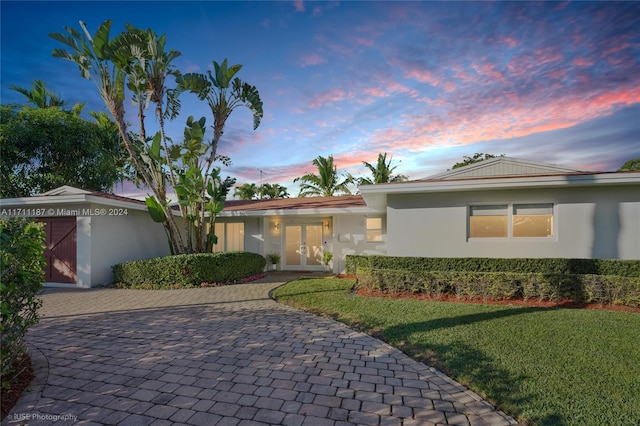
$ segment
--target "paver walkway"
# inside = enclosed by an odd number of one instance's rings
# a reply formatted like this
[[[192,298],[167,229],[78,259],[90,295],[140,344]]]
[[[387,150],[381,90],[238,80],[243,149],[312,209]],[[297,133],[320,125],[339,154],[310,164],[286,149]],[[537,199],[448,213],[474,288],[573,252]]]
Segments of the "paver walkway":
[[[84,290],[48,289],[44,296],[41,322],[30,331],[27,338],[37,376],[29,392],[24,394],[3,425],[269,425],[421,425],[444,424],[467,425],[505,425],[517,423],[462,386],[437,371],[413,360],[379,340],[353,330],[340,323],[281,305],[269,298],[269,292],[282,282],[266,282],[214,288],[161,291],[99,289]],[[285,275],[269,274],[276,281],[285,280]]]

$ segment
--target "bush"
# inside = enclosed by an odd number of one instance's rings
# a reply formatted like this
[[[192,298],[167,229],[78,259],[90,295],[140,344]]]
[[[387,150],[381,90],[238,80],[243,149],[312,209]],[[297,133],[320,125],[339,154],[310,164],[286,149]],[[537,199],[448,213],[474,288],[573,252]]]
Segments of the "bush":
[[[517,297],[556,301],[568,299],[578,302],[640,307],[640,278],[609,275],[577,274],[558,274],[503,272],[431,271],[418,273],[414,271],[367,268],[357,268],[357,283],[358,287],[391,293],[410,292],[428,294],[439,297],[445,294],[454,294],[461,298],[478,298],[496,300],[505,300]]]
[[[346,273],[355,273],[358,267],[385,269],[400,269],[415,272],[443,271],[496,272],[541,273],[547,274],[612,275],[640,278],[640,260],[590,259],[540,258],[434,258],[412,257],[398,257],[374,255],[370,256],[346,255]]]
[[[37,312],[42,302],[36,297],[43,286],[45,261],[43,256],[44,248],[44,232],[42,223],[32,222],[25,219],[0,219],[0,309],[1,313],[0,334],[0,370],[2,389],[10,388],[12,378],[19,372],[13,371],[14,366],[26,353],[26,349],[23,339],[28,328],[39,321]]]
[[[113,266],[114,282],[133,286],[153,288],[167,288],[198,287],[203,283],[233,283],[247,277],[257,275],[263,272],[266,262],[265,258],[258,254],[246,252],[226,252],[220,253],[184,254],[150,259],[125,262]]]

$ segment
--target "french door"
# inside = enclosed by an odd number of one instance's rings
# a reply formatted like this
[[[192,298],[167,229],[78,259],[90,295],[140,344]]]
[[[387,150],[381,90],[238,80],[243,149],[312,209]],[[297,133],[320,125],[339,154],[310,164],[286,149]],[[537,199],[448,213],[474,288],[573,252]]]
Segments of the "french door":
[[[323,228],[321,223],[315,224],[294,224],[285,226],[285,257],[284,268],[291,270],[322,270],[322,252],[323,250],[322,237]]]

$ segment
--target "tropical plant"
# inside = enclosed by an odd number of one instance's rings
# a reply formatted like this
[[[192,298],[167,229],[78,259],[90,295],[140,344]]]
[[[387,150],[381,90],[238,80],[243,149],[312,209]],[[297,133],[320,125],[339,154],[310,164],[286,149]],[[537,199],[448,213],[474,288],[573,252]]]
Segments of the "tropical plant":
[[[235,108],[242,106],[249,108],[253,115],[253,130],[257,129],[263,116],[263,105],[256,87],[240,80],[236,75],[243,66],[239,64],[228,66],[227,58],[220,64],[213,60],[215,72],[208,71],[207,74],[191,73],[178,77],[179,89],[196,94],[200,100],[206,101],[210,108],[214,119],[213,128],[214,133],[211,145],[209,161],[213,162],[217,153],[217,146],[222,135],[226,121]]]
[[[185,249],[173,212],[167,197],[164,179],[149,172],[158,168],[150,157],[143,155],[147,144],[144,115],[141,113],[151,100],[150,93],[157,93],[157,88],[152,88],[154,83],[148,80],[149,91],[142,94],[143,78],[141,70],[146,68],[145,64],[147,57],[154,53],[148,47],[156,43],[147,38],[152,34],[127,28],[130,30],[110,39],[112,20],[105,20],[92,37],[84,22],[80,21],[81,30],[65,27],[66,34],[52,32],[49,36],[66,46],[69,50],[60,47],[53,50],[53,56],[71,61],[79,66],[82,77],[93,81],[107,109],[116,123],[121,140],[139,177],[146,187],[153,193],[153,197],[147,197],[147,205],[151,208],[159,208],[163,217],[163,223],[169,235],[170,246],[173,253],[183,253]],[[132,100],[138,103],[139,127],[136,140],[130,133],[125,117],[125,86],[133,92]],[[158,212],[150,212],[153,219],[158,219]]]
[[[211,197],[226,197],[232,184],[236,182],[228,178],[221,180],[219,175],[220,169],[213,169],[214,174],[208,175],[215,160],[225,159],[229,161],[227,157],[222,157],[217,154],[217,148],[227,120],[231,113],[238,107],[243,106],[249,108],[253,115],[253,130],[257,129],[263,116],[263,105],[256,87],[240,80],[236,75],[243,66],[239,64],[228,66],[228,62],[225,58],[222,63],[213,62],[215,73],[209,71],[205,74],[191,73],[177,76],[178,90],[196,94],[199,99],[207,102],[213,116],[213,137],[203,153],[205,159],[201,169],[204,173],[203,186]],[[200,210],[200,223],[205,224],[205,210],[209,213],[208,225],[211,232],[207,235],[206,250],[211,251],[218,238],[213,233],[216,216],[223,209],[224,199],[214,201],[216,208],[205,208]],[[209,193],[211,188],[214,193]]]
[[[259,193],[259,189],[255,183],[245,183],[240,186],[235,188],[234,192],[234,196],[242,200],[251,200],[257,198]]]
[[[301,182],[299,195],[300,197],[313,196],[323,196],[327,197],[334,196],[338,194],[343,194],[350,195],[351,192],[347,185],[354,183],[353,177],[347,175],[341,181],[332,155],[329,155],[327,158],[319,156],[311,162],[318,169],[318,174],[308,173],[300,177],[294,179],[294,182]]]
[[[181,148],[181,163],[172,165],[178,180],[174,187],[188,224],[187,233],[187,243],[193,252],[211,252],[218,239],[214,233],[216,216],[223,210],[226,198],[231,188],[235,183],[235,178],[226,177],[222,180],[220,167],[213,167],[213,162],[209,161],[210,144],[206,142],[204,137],[206,121],[204,117],[197,121],[189,116],[184,134],[184,142]],[[215,159],[220,161],[226,166],[230,165],[230,158],[218,155]]]
[[[263,113],[258,90],[234,77],[242,65],[227,66],[226,60],[220,65],[214,62],[216,73],[205,76],[197,74],[187,74],[183,77],[171,62],[181,54],[173,50],[165,51],[166,37],[156,35],[151,29],[143,30],[127,25],[125,31],[110,40],[111,20],[106,20],[92,37],[84,23],[80,21],[81,31],[65,26],[66,34],[52,33],[51,37],[67,46],[71,50],[55,49],[52,55],[78,63],[83,77],[94,81],[108,110],[115,120],[121,140],[128,154],[137,179],[153,193],[145,200],[152,219],[164,224],[172,253],[210,251],[216,240],[213,230],[216,216],[223,208],[224,200],[235,180],[220,177],[220,168],[212,166],[216,160],[229,166],[230,158],[217,155],[217,146],[229,115],[238,105],[247,105],[254,113],[254,129],[258,126]],[[214,116],[214,136],[211,142],[204,142],[205,119],[195,120],[190,116],[187,121],[182,145],[174,144],[165,132],[165,119],[177,118],[180,109],[179,94],[184,91],[190,91],[209,104]],[[131,133],[125,120],[125,97],[128,92],[136,105],[139,125],[137,134]],[[175,189],[181,214],[184,219],[184,232],[180,232],[167,192],[168,183]],[[147,136],[145,111],[150,104],[154,104],[154,114],[160,129],[154,136]],[[169,87],[167,80],[171,76],[176,78],[176,87]]]
[[[276,265],[280,263],[281,259],[281,256],[277,253],[271,253],[267,255],[267,258],[272,265]]]
[[[333,253],[330,251],[323,251],[322,263],[326,268],[332,260],[333,258]]]
[[[372,178],[358,178],[358,185],[375,184],[393,182],[399,182],[408,180],[408,176],[399,174],[395,175],[391,174],[398,166],[391,166],[392,158],[387,161],[387,153],[380,153],[378,156],[377,162],[375,166],[367,162],[361,162],[372,172]]]
[[[10,88],[24,95],[31,104],[38,108],[47,108],[51,107],[60,108],[64,106],[64,101],[59,98],[60,97],[50,90],[46,88],[45,82],[41,80],[33,81],[31,90],[21,87],[15,85],[11,85]]]
[[[260,198],[263,199],[273,199],[288,198],[289,194],[286,187],[279,184],[273,184],[265,183],[260,186],[259,190]]]

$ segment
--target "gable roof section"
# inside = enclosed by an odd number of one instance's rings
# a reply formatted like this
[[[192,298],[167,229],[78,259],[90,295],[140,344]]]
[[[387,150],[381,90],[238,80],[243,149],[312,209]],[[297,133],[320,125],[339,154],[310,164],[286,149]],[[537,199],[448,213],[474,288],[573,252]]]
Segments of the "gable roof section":
[[[531,162],[503,157],[499,157],[419,180],[381,184],[360,186],[359,189],[368,206],[379,211],[386,209],[388,194],[407,194],[485,190],[568,187],[582,187],[606,185],[630,185],[640,187],[640,172],[594,172],[580,171],[559,166]]]
[[[0,200],[0,204],[4,206],[47,205],[91,203],[116,207],[131,208],[141,210],[146,210],[146,203],[143,201],[121,196],[91,190],[87,190],[65,185],[35,196],[18,198],[4,199]]]
[[[562,166],[550,164],[535,162],[509,157],[498,157],[485,160],[435,175],[420,180],[437,180],[460,179],[478,178],[516,176],[527,176],[553,174],[584,173],[584,171],[569,168]]]
[[[357,195],[355,196],[315,197],[283,198],[279,199],[255,200],[230,200],[226,201],[224,210],[220,214],[220,216],[236,216],[243,215],[252,216],[304,214],[324,214],[347,213],[365,212],[370,210],[361,196]]]

